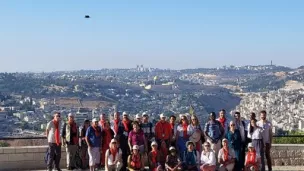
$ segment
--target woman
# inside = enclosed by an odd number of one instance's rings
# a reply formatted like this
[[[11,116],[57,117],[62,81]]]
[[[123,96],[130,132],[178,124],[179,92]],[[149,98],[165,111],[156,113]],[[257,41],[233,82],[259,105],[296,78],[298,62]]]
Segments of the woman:
[[[162,157],[164,157],[158,149],[158,145],[156,141],[153,141],[151,144],[152,150],[149,154],[148,156],[149,162],[149,167],[151,171],[158,171],[163,170],[160,162]]]
[[[85,120],[82,127],[80,129],[80,137],[79,135],[80,143],[80,147],[82,163],[82,169],[85,169],[89,167],[89,163],[88,150],[88,146],[85,139],[87,129],[88,129],[90,125],[90,121],[89,120]]]
[[[235,153],[233,149],[229,147],[228,142],[228,141],[225,137],[222,141],[223,148],[220,149],[218,155],[218,163],[220,164],[219,169],[219,171],[233,171],[235,164]]]
[[[181,163],[182,165],[181,161],[176,152],[176,150],[172,145],[169,149],[169,153],[166,158],[166,160],[165,167],[167,171],[180,171],[182,170]]]
[[[180,121],[179,125],[177,126],[176,137],[176,141],[177,147],[179,151],[180,156],[181,155],[185,153],[183,152],[185,152],[187,148],[186,149],[186,145],[185,145],[189,138],[188,131],[188,120],[186,116],[184,115],[182,115]],[[182,156],[181,157],[182,159]]]
[[[133,154],[132,152],[131,156],[130,154],[127,161],[128,167],[129,170],[132,171],[143,171],[144,169],[144,163],[141,156],[139,152],[139,147],[138,145],[134,145],[132,149]]]
[[[105,121],[103,124],[104,126],[102,132],[102,146],[101,163],[103,165],[105,165],[105,156],[106,152],[109,147],[108,145],[114,137],[114,131],[110,128],[110,124],[109,121]]]
[[[245,162],[245,171],[257,171],[259,170],[260,160],[261,160],[259,154],[257,154],[251,142],[250,144],[249,142],[248,147],[248,151],[246,155]]]
[[[108,161],[106,162],[105,163],[105,170],[108,171],[119,171],[122,167],[122,153],[121,149],[118,148],[117,141],[116,139],[112,139],[109,145],[109,149],[106,151],[105,156],[105,161]]]
[[[204,144],[204,148],[201,154],[201,165],[200,170],[203,171],[215,171],[216,167],[216,159],[215,154],[213,150],[211,150],[210,144],[209,142],[205,142]]]
[[[264,155],[264,150],[263,137],[262,139],[263,129],[261,127],[257,126],[255,118],[250,121],[251,126],[249,131],[248,132],[248,139],[249,137],[252,141],[252,144],[256,152],[260,157],[261,155],[261,160],[262,168],[265,168]]]
[[[231,121],[229,125],[229,130],[226,134],[225,138],[228,139],[228,143],[230,148],[232,148],[235,152],[236,159],[235,164],[235,171],[240,171],[242,169],[241,156],[241,145],[242,141],[240,133],[238,129],[236,129],[236,125],[235,125],[234,121]]]
[[[196,150],[200,152],[201,150],[202,152],[201,148],[203,141],[202,143],[203,132],[199,123],[198,119],[196,115],[192,115],[191,118],[191,122],[189,126],[188,127],[188,135],[190,136],[191,140],[192,141],[196,143],[195,146],[196,146]]]
[[[200,162],[200,156],[199,152],[195,150],[195,146],[194,142],[190,141],[189,141],[186,143],[187,149],[183,154],[183,168],[184,170],[193,171],[198,171],[198,169]]]
[[[128,138],[128,142],[130,150],[132,149],[132,146],[137,145],[139,146],[140,153],[143,154],[146,150],[147,152],[147,143],[144,133],[142,129],[140,129],[139,124],[139,122],[135,121],[132,123],[133,129],[129,134]]]

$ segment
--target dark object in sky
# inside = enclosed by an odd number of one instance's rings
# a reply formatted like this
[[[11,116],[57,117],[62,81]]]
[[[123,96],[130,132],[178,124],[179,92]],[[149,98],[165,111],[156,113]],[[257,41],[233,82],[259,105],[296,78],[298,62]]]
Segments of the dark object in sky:
[[[85,18],[90,18],[90,16],[89,15],[85,15]]]

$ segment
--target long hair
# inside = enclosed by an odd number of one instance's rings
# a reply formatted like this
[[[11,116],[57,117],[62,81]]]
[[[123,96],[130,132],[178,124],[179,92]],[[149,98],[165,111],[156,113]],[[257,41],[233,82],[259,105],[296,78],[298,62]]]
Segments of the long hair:
[[[194,125],[192,119],[192,118],[196,119],[197,125],[194,126],[199,126],[200,124],[198,119],[196,115],[192,115],[191,118],[190,124],[193,125]]]
[[[252,132],[253,134],[254,128],[251,124],[252,120],[253,121],[256,123],[257,120],[255,119],[251,119],[250,122],[250,129],[249,130],[252,135]]]
[[[184,115],[181,118],[179,122],[179,124],[182,124],[182,121],[184,119],[188,125],[189,123],[188,119],[186,115]],[[182,118],[184,118],[182,119]]]

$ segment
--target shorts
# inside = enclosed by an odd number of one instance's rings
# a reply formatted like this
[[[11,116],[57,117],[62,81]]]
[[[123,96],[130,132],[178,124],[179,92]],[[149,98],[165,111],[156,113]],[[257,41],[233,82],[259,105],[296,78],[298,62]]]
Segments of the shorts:
[[[100,164],[100,148],[98,147],[90,147],[92,148],[88,148],[89,161],[89,165],[92,166],[96,166],[94,165]]]

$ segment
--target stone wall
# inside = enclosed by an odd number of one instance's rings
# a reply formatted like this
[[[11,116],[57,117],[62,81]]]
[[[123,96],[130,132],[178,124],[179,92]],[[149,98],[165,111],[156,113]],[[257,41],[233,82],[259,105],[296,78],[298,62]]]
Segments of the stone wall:
[[[31,169],[45,169],[46,171],[46,165],[44,159],[47,148],[47,146],[25,146],[23,147],[0,147],[0,171],[24,170]],[[66,166],[66,159],[65,148],[62,148],[61,163],[61,168],[65,168]]]
[[[271,150],[272,164],[276,166],[304,166],[304,144],[273,144],[273,146]]]
[[[48,146],[27,146],[23,147],[0,147],[0,171],[8,170],[10,171],[14,170],[41,169],[45,169],[46,165],[44,159],[45,153]],[[304,165],[304,144],[274,144],[272,148],[271,155],[272,157],[273,165],[278,166],[299,166]],[[66,159],[65,148],[62,148],[61,168],[66,168]]]

